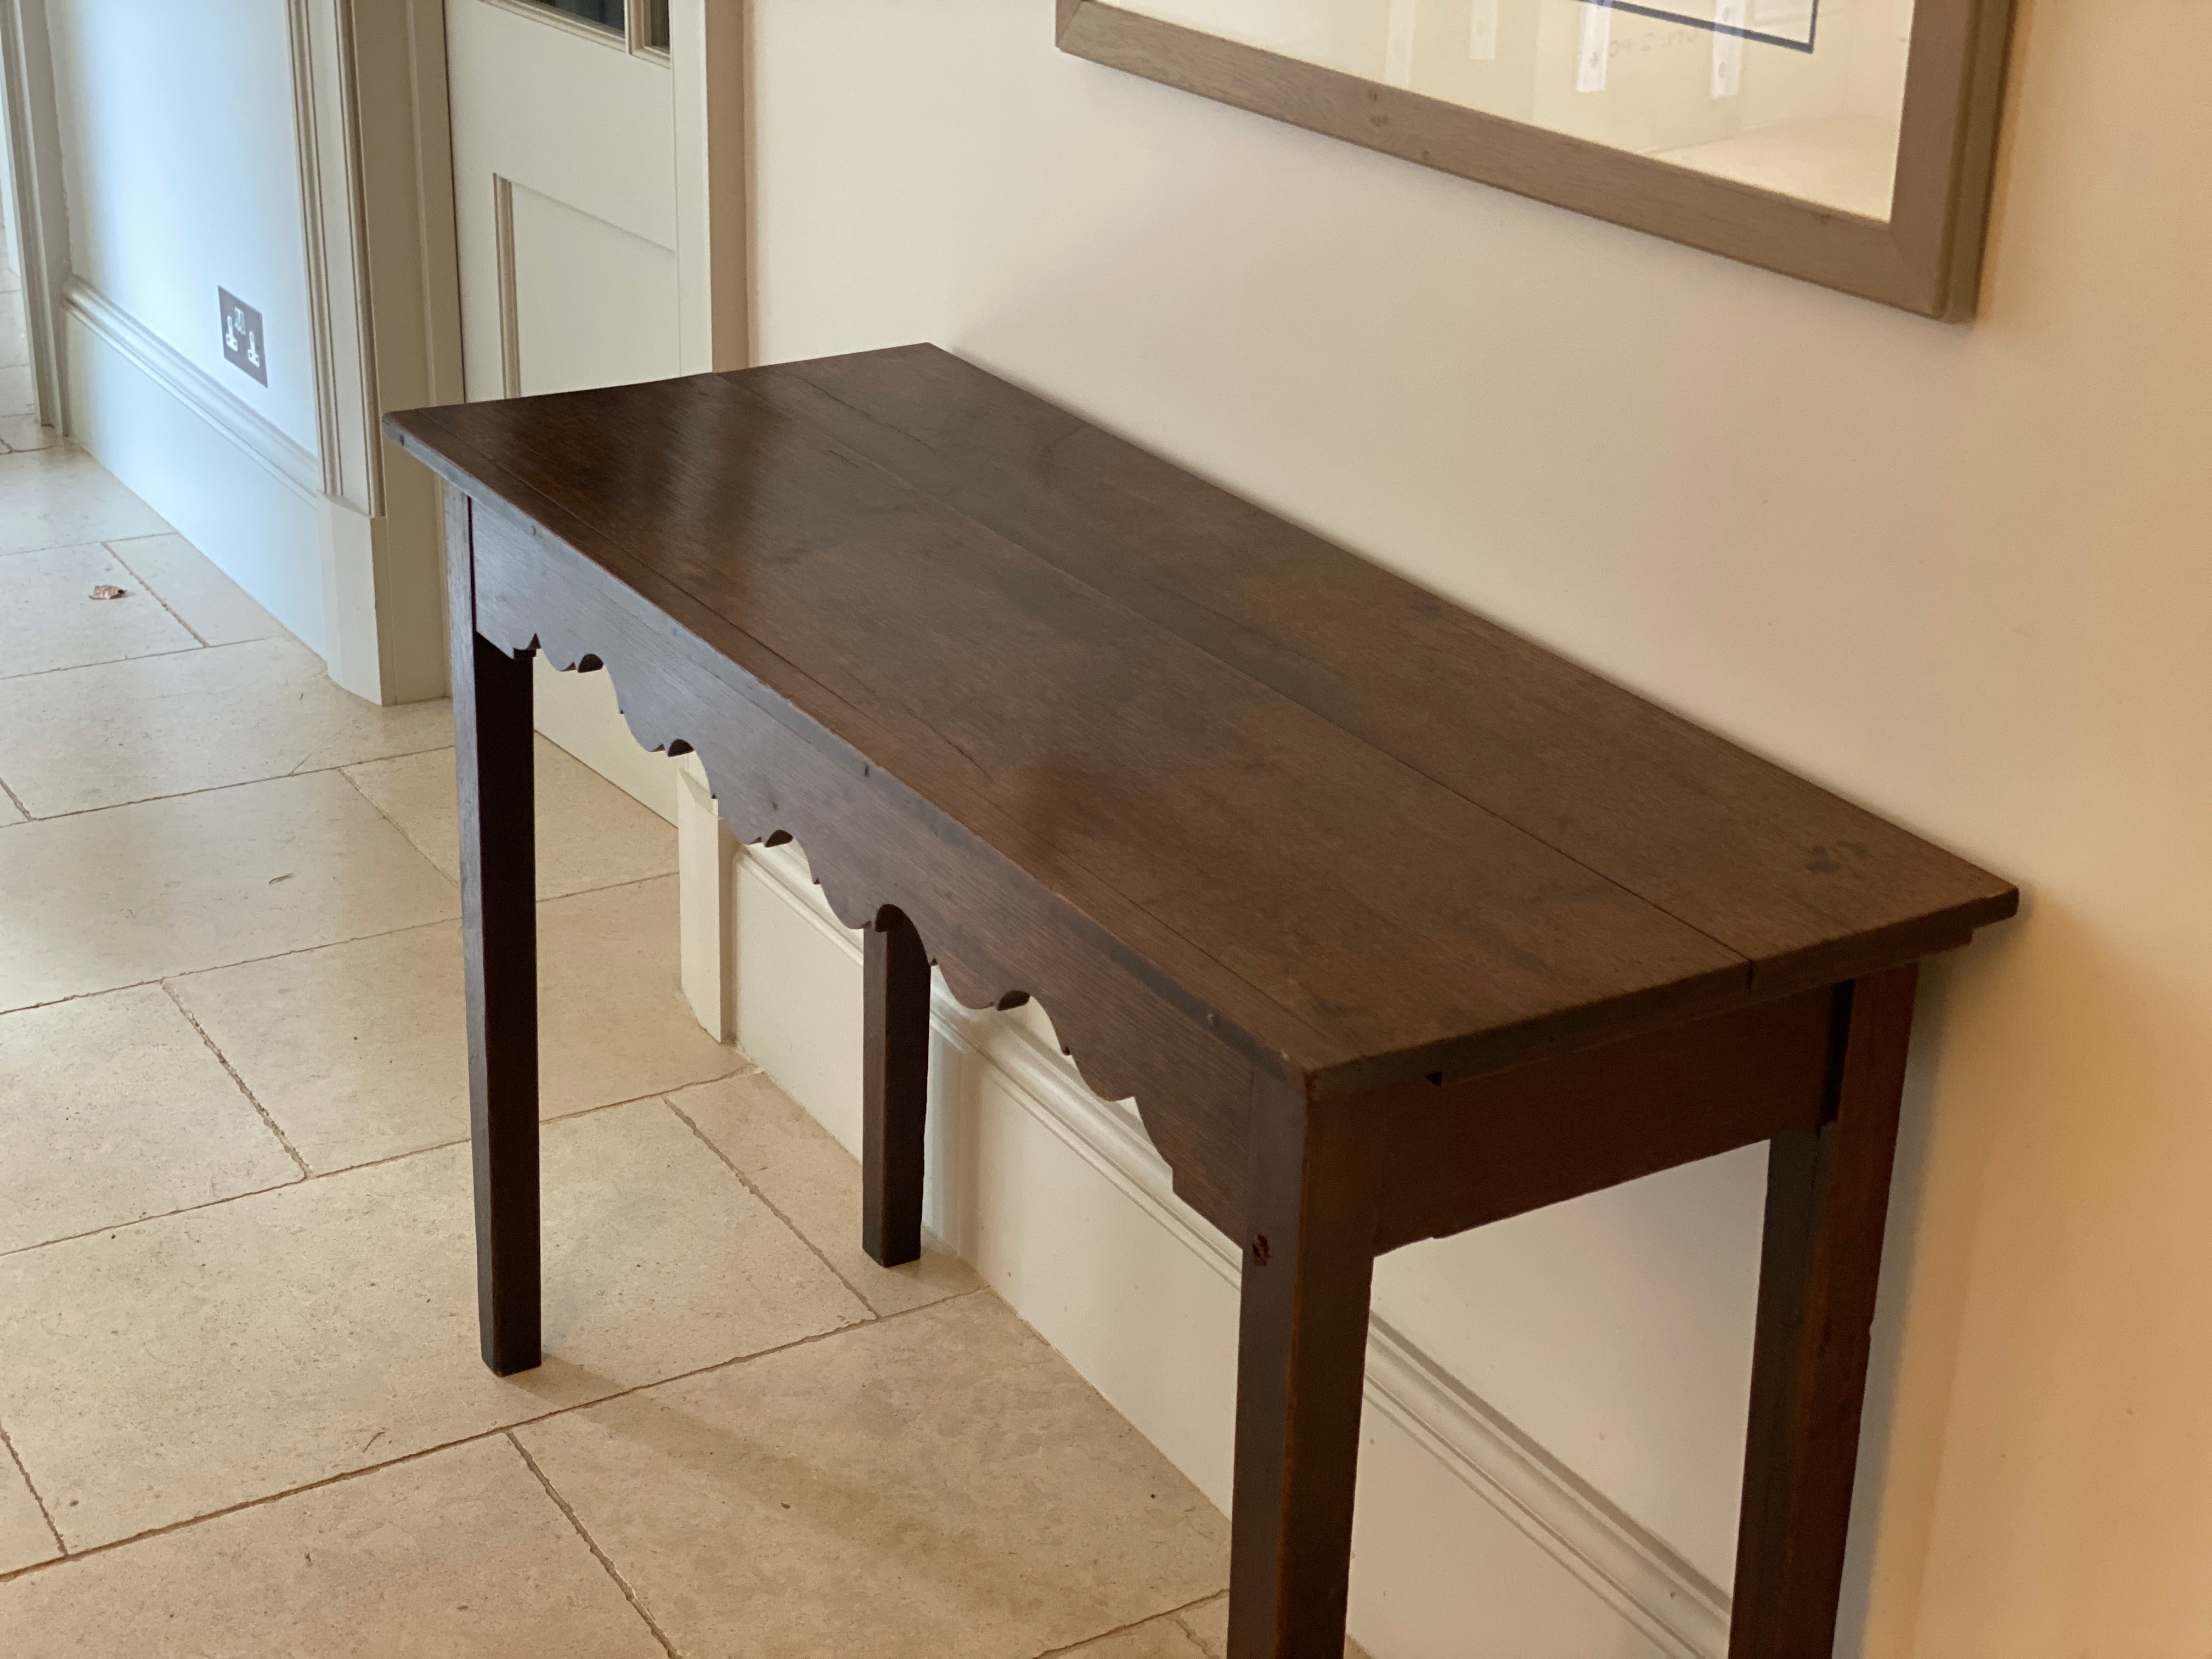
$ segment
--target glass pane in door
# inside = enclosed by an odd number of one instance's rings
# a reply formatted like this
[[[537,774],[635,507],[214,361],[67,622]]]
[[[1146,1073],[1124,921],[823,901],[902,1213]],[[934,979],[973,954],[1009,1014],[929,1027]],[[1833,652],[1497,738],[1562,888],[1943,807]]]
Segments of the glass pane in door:
[[[625,26],[625,0],[532,0],[531,3],[622,33]]]

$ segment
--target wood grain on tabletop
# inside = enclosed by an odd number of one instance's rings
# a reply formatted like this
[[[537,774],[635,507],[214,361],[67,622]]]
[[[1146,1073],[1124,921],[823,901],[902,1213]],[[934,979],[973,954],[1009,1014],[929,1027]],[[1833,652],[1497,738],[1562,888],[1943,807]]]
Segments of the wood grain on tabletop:
[[[417,413],[395,421],[418,451],[543,524],[644,593],[676,596],[767,688],[955,817],[1020,830],[1009,855],[1044,882],[1099,883],[1287,1016],[1292,1062],[1383,1081],[1373,1066],[1489,1032],[1588,1034],[1591,1010],[1634,1006],[1644,1021],[1701,1013],[1947,948],[2014,904],[2005,883],[1641,698],[934,348],[914,347],[750,371]]]

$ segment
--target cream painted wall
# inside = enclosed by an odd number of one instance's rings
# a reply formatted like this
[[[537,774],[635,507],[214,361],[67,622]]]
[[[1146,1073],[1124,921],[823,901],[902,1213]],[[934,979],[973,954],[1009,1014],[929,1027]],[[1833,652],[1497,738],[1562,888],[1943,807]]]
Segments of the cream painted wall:
[[[319,446],[286,0],[223,0],[218,8],[155,0],[46,0],[70,214],[71,265],[76,275],[311,453]],[[222,358],[217,286],[262,311],[269,349],[269,385],[265,388]]]
[[[2212,704],[2203,388],[2212,382],[2212,228],[2197,166],[2212,131],[2198,68],[2212,51],[2212,9],[2182,0],[2024,0],[1983,321],[1968,330],[1913,319],[1296,131],[1055,54],[1044,0],[755,0],[758,345],[769,361],[929,337],[1064,401],[2021,879],[2028,913],[1929,979],[1881,1320],[1846,1652],[1954,1656],[2202,1656],[2212,1626],[2212,1460],[2199,1395],[2212,1351],[2212,1210],[2198,1195],[2212,1151],[2207,727]],[[1582,1474],[1711,1571],[1725,1560],[1758,1169],[1740,1157],[1387,1263],[1380,1305]]]

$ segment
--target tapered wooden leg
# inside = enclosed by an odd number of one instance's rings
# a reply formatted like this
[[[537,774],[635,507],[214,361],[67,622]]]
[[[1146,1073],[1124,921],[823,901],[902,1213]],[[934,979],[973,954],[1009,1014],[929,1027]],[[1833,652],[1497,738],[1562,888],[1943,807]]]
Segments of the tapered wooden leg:
[[[1826,1659],[1832,1648],[1917,970],[1910,967],[1867,977],[1839,993],[1839,1061],[1832,1119],[1818,1129],[1776,1139],[1771,1149],[1747,1460],[1730,1641],[1730,1659]]]
[[[1341,1659],[1377,1206],[1377,1164],[1367,1127],[1355,1115],[1310,1111],[1301,1100],[1261,1101],[1249,1185],[1239,1343],[1228,1651],[1231,1659]]]
[[[931,966],[918,934],[904,914],[886,906],[866,935],[863,1162],[864,1202],[863,1243],[867,1255],[886,1267],[920,1258],[924,1170],[924,1136],[930,1033]]]
[[[539,1200],[532,679],[531,653],[511,655],[475,633],[465,499],[449,516],[448,562],[453,649],[452,694],[456,744],[480,1340],[484,1363],[499,1376],[529,1369],[541,1363]]]

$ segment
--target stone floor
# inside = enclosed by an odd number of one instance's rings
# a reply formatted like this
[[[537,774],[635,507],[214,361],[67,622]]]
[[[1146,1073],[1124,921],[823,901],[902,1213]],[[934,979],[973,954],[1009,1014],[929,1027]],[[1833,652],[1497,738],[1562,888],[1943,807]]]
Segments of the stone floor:
[[[0,204],[0,453],[45,448],[56,441],[54,433],[41,427],[37,416],[38,399],[31,356],[21,274],[13,268],[4,218],[5,204]]]
[[[0,1654],[31,1656],[895,1656],[1188,1659],[1222,1653],[1226,1528],[1218,1512],[956,1259],[885,1273],[859,1253],[856,1167],[771,1081],[693,1023],[677,990],[673,832],[657,817],[550,745],[541,749],[539,855],[546,1091],[547,1364],[501,1381],[475,1357],[449,718],[443,704],[376,710],[331,687],[316,659],[83,453],[59,446],[0,455]]]

